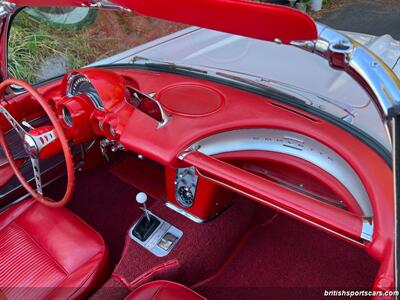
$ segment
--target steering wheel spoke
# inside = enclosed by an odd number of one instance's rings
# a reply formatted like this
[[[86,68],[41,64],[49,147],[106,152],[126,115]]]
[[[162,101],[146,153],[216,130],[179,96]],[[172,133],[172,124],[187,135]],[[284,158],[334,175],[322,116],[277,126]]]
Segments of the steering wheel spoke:
[[[55,130],[50,130],[52,131],[45,132],[39,135],[34,135],[27,133],[24,137],[25,147],[27,152],[32,155],[32,154],[36,157],[38,157],[42,149],[57,139],[57,134],[56,136]]]
[[[25,151],[29,157],[33,168],[34,178],[37,188],[33,188],[20,171],[6,140],[1,127],[0,130],[0,144],[6,157],[16,176],[23,186],[33,198],[45,205],[52,207],[62,207],[72,198],[75,177],[74,172],[74,163],[72,154],[64,130],[59,121],[53,109],[41,95],[29,84],[16,79],[8,79],[0,83],[0,98],[8,86],[15,84],[20,86],[26,90],[40,105],[53,125],[52,129],[42,127],[35,129],[29,124],[23,121],[20,123],[9,113],[5,107],[0,104],[0,111],[17,132],[24,144]],[[65,193],[61,200],[55,202],[43,195],[41,175],[39,161],[40,158],[45,158],[53,153],[58,151],[58,147],[60,147],[64,155],[67,174],[67,184]],[[53,148],[50,144],[56,140],[60,141],[58,145],[55,143]]]
[[[1,105],[0,106],[0,111],[4,116],[17,132],[22,139],[24,138],[25,134],[27,134],[27,132],[25,130],[15,118]]]
[[[43,193],[41,180],[41,176],[39,160],[36,158],[31,158],[31,161],[34,174],[34,177],[36,185],[36,189],[38,193],[42,195]]]

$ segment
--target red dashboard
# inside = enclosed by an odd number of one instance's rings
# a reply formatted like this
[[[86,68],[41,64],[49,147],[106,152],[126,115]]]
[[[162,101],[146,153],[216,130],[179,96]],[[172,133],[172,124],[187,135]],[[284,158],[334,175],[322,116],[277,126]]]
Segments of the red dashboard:
[[[102,136],[122,149],[142,155],[165,166],[166,170],[168,201],[172,207],[198,221],[202,221],[214,217],[230,204],[229,192],[236,192],[290,215],[366,249],[375,258],[384,262],[375,286],[380,286],[392,273],[391,267],[387,265],[391,251],[393,221],[391,217],[393,209],[392,171],[384,159],[368,146],[348,132],[320,118],[285,104],[249,92],[213,82],[174,74],[136,69],[84,69],[67,73],[62,80],[39,88],[44,97],[52,104],[71,140],[76,144]],[[248,149],[229,140],[230,136],[220,135],[227,132],[240,132],[244,130],[263,130],[271,135],[263,142],[280,142],[288,151],[279,154],[272,148],[266,151],[256,148]],[[357,190],[352,194],[346,184],[356,177],[366,194],[361,196],[369,199],[373,222],[373,235],[369,241],[362,241],[364,226],[362,215],[365,209],[357,204]],[[310,147],[303,143],[308,139],[319,146],[308,151],[319,151],[317,162],[322,160],[327,162],[316,165],[300,156],[291,156],[289,151],[300,147]],[[337,162],[351,170],[351,176],[339,181],[334,169],[328,170]],[[201,141],[206,141],[215,136],[221,149],[207,152],[207,143],[195,144]],[[178,178],[188,176],[197,190],[192,190],[185,186],[179,189]],[[21,95],[8,105],[10,110],[19,103],[18,99],[26,96]],[[176,201],[181,197],[195,198],[193,203]],[[261,136],[251,136],[249,141],[258,143]],[[33,117],[28,114],[19,118]],[[302,190],[292,189],[299,185]],[[195,171],[189,170],[192,166],[196,167]],[[232,149],[224,152],[225,147]],[[222,202],[218,199],[229,199]]]

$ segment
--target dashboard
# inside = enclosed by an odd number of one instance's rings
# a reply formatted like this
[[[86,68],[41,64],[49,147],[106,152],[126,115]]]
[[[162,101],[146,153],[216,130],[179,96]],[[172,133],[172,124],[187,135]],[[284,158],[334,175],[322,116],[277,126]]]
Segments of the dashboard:
[[[232,194],[237,193],[363,248],[372,256],[383,263],[382,271],[386,273],[384,263],[389,263],[388,245],[392,240],[393,219],[387,217],[393,214],[393,195],[392,172],[387,162],[365,142],[332,123],[307,112],[261,94],[203,78],[137,68],[116,67],[112,69],[100,69],[92,68],[70,71],[59,81],[55,81],[39,88],[39,92],[45,97],[54,109],[72,146],[93,145],[93,141],[97,141],[100,147],[108,147],[113,151],[127,151],[156,162],[164,166],[167,197],[166,206],[196,222],[205,222],[216,217],[232,204]],[[27,96],[23,94],[16,97],[14,102],[10,102],[10,111],[24,111],[19,119],[33,120],[38,117],[38,106]],[[23,103],[24,109],[17,109]]]
[[[348,132],[316,116],[273,99],[216,82],[160,71],[121,67],[112,69],[99,69],[91,68],[71,71],[65,75],[62,81],[43,93],[55,109],[68,136],[73,144],[85,143],[96,138],[115,150],[129,151],[164,165],[168,207],[197,222],[204,222],[217,216],[231,204],[231,193],[238,193],[348,241],[356,245],[366,247],[377,259],[384,251],[382,241],[391,237],[381,228],[389,228],[391,221],[384,217],[391,209],[391,202],[381,199],[392,199],[391,170],[385,161],[371,148]]]

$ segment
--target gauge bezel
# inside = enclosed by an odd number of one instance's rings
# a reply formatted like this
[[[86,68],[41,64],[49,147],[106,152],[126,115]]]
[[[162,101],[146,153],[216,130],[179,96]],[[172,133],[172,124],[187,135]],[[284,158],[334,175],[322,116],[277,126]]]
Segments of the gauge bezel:
[[[104,105],[97,90],[90,80],[84,75],[83,75],[79,73],[72,73],[69,77],[67,83],[67,89],[66,93],[67,97],[79,96],[79,95],[83,94],[87,96],[91,101],[96,109],[97,109],[101,111],[105,111]],[[91,88],[93,91],[88,92],[84,92],[74,91],[77,87],[77,85],[83,83],[81,82],[85,82],[89,84],[90,84]]]

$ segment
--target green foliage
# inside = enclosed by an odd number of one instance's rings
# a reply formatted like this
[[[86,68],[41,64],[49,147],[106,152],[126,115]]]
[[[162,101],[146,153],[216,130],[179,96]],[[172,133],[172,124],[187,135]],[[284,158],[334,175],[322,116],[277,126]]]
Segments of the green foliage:
[[[22,12],[15,17],[11,27],[8,46],[8,70],[11,76],[33,83],[37,82],[37,72],[40,66],[47,58],[56,56],[64,58],[68,70],[84,66],[89,63],[95,54],[91,49],[89,32],[85,30],[77,31],[71,31],[63,29],[58,29],[36,21],[26,13]]]

